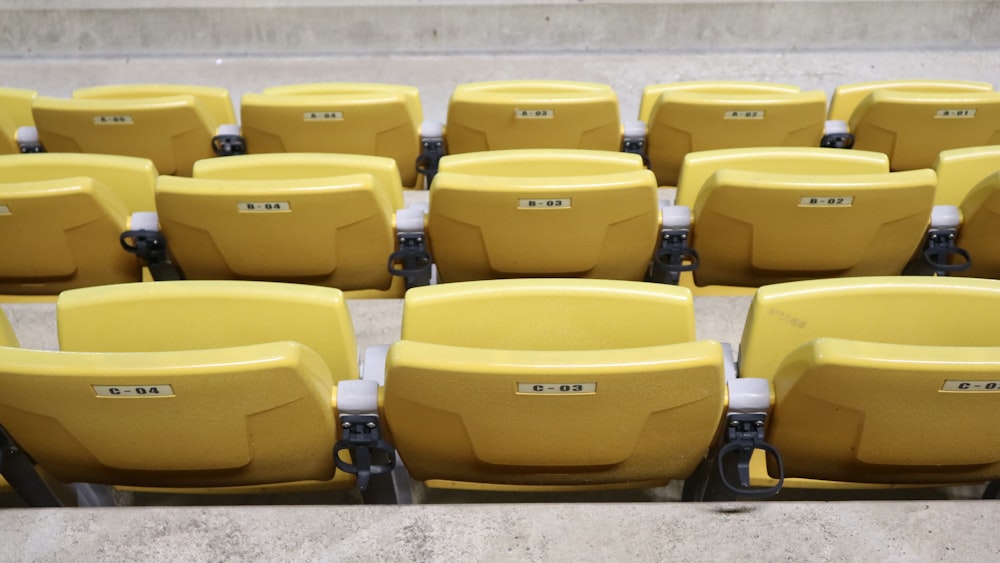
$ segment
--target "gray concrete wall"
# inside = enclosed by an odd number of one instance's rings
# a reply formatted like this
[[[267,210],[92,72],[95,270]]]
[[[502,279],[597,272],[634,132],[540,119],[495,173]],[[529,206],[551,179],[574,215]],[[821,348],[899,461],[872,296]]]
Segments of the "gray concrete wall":
[[[443,54],[731,52],[770,50],[790,51],[880,49],[983,49],[1000,47],[1000,4],[994,1],[940,0],[855,1],[792,0],[774,1],[586,0],[500,1],[494,0],[368,1],[297,2],[285,1],[119,2],[51,0],[47,1],[7,0],[0,2],[0,56],[23,57],[179,56],[210,53],[216,56]]]

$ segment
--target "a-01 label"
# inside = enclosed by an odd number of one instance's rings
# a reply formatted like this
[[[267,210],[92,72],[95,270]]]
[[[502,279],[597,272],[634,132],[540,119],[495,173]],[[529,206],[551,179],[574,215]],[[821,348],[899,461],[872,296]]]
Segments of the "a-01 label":
[[[237,205],[238,212],[248,213],[291,212],[290,203],[286,201],[274,201],[270,202],[238,202]]]
[[[532,199],[518,199],[518,209],[564,209],[571,208],[572,202],[572,198],[536,198]]]
[[[0,204],[0,215],[11,215],[11,213],[10,209],[7,205],[3,204]]]
[[[343,112],[335,111],[313,111],[304,113],[304,121],[338,121],[344,119]]]
[[[974,118],[976,114],[976,109],[942,109],[936,111],[935,118],[953,119]]]
[[[516,119],[550,119],[555,117],[555,109],[514,109]]]
[[[804,196],[801,197],[799,206],[837,207],[849,207],[853,205],[854,196],[837,196],[831,197],[827,196],[823,197],[817,196]]]
[[[588,383],[517,383],[517,394],[591,394],[596,393],[596,382],[590,382]]]
[[[1000,392],[1000,380],[986,381],[949,380],[948,380],[946,380],[940,391],[987,392]]]
[[[761,120],[765,118],[765,110],[729,110],[724,113],[724,119],[747,120]]]
[[[102,397],[169,397],[174,395],[171,385],[165,384],[160,385],[130,386],[123,385],[119,386],[114,386],[94,385],[93,388],[97,396]]]
[[[133,125],[133,120],[130,115],[99,115],[93,117],[93,123],[96,125]]]

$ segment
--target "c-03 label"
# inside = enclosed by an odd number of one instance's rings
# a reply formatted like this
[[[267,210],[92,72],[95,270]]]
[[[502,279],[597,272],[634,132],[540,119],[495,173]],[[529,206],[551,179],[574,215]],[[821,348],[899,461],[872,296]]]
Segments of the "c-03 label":
[[[565,395],[576,394],[591,394],[596,393],[596,382],[578,383],[517,383],[517,394],[561,394]]]
[[[942,386],[941,391],[974,392],[1000,392],[1000,380],[985,381],[981,380],[977,381],[961,380],[946,380]]]

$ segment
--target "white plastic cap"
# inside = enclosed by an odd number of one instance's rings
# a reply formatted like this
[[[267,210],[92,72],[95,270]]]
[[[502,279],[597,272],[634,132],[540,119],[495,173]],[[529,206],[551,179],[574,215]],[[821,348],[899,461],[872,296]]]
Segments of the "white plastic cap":
[[[850,132],[849,127],[847,122],[843,120],[827,120],[825,123],[824,134],[845,134]]]
[[[18,143],[38,143],[39,141],[38,131],[36,127],[30,126],[22,126],[17,128],[15,135],[15,138]]]
[[[661,208],[662,224],[663,228],[685,229],[691,227],[691,214],[689,206],[679,206],[675,205]]]
[[[937,205],[933,207],[931,217],[931,227],[936,228],[958,228],[961,223],[961,214],[959,208],[953,205]]]
[[[770,387],[767,379],[760,378],[739,378],[728,382],[729,396],[729,413],[766,413],[770,407]]]
[[[362,377],[365,380],[377,382],[380,386],[384,384],[385,368],[389,346],[381,345],[376,346],[370,346],[365,349]]]
[[[131,215],[130,222],[130,229],[135,230],[158,231],[158,214],[155,212],[135,212]]]
[[[420,135],[424,138],[442,138],[444,134],[444,123],[433,121],[425,121],[421,123],[420,130]]]
[[[235,124],[223,124],[218,126],[217,135],[228,135],[241,136],[241,129],[239,125]]]
[[[623,135],[627,138],[642,138],[646,136],[647,130],[646,122],[641,121],[625,121],[623,124]]]
[[[401,233],[408,232],[422,232],[424,229],[424,218],[425,214],[423,210],[418,208],[407,207],[396,211],[396,216],[395,220],[397,232]]]
[[[336,399],[337,409],[341,415],[378,416],[378,382],[358,379],[338,382]]]

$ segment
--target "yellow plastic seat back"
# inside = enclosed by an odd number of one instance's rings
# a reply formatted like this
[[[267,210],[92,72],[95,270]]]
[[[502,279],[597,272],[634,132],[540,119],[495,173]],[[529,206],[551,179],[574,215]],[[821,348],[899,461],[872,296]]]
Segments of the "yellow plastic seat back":
[[[709,82],[702,85],[698,83],[663,84],[647,87],[644,100],[658,94],[648,111],[647,122],[647,150],[651,169],[655,172],[660,185],[675,185],[685,155],[691,152],[729,148],[783,146],[818,147],[823,134],[826,108],[826,97],[822,91],[784,91],[785,85],[775,85],[774,89],[753,83],[727,83]]]
[[[449,104],[445,134],[448,152],[454,154],[480,151],[527,148],[573,148],[617,151],[621,149],[622,135],[617,96],[609,85],[566,81],[514,80],[461,84],[453,91]]]
[[[935,205],[960,205],[976,186],[987,177],[1000,170],[1000,146],[992,146],[973,147],[943,151],[939,155],[934,167],[938,177],[938,187],[935,199]]]
[[[136,85],[92,88],[75,91],[72,99],[41,97],[34,99],[33,114],[40,140],[49,152],[77,152],[121,155],[148,158],[153,161],[159,173],[189,176],[194,161],[215,156],[212,141],[220,125],[237,123],[225,89],[193,86]]]
[[[723,168],[756,172],[794,174],[874,174],[889,172],[888,158],[885,154],[862,151],[851,151],[839,149],[794,147],[767,147],[760,148],[726,149],[690,153],[685,156],[677,188],[675,203],[693,208],[703,187],[710,177]]]
[[[831,114],[843,115],[854,100],[865,94],[855,105],[847,121],[855,138],[854,149],[882,152],[890,156],[892,170],[909,170],[933,166],[941,151],[974,146],[1000,144],[1000,93],[990,90],[988,84],[978,83],[934,83],[926,84],[918,82],[914,84],[896,83],[877,83],[857,86],[843,97],[847,99],[831,109]]]
[[[910,92],[937,93],[960,93],[989,92],[993,90],[993,86],[989,83],[984,82],[930,79],[903,79],[893,80],[873,81],[840,85],[835,90],[830,102],[828,118],[832,120],[849,121],[852,115],[860,103],[875,90],[890,90]]]
[[[138,260],[124,251],[119,244],[119,234],[127,228],[128,214],[123,204],[109,188],[92,178],[73,177],[54,180],[16,183],[0,183],[0,272],[0,293],[18,295],[53,295],[67,289],[97,285],[141,281],[141,270]]]
[[[144,353],[93,353],[53,352],[0,348],[0,417],[5,428],[46,472],[61,481],[164,487],[233,486],[307,480],[329,480],[335,475],[331,453],[337,435],[329,399],[334,381],[319,357],[305,346],[291,341],[232,348]]]
[[[119,244],[119,234],[126,229],[129,214],[135,211],[150,211],[154,209],[155,170],[149,160],[118,156],[44,153],[0,156],[0,252],[4,258],[0,263],[0,295],[54,295],[66,289],[141,280],[141,269],[138,260],[124,251]]]
[[[463,281],[479,279],[522,277],[583,277],[642,280],[646,275],[656,242],[659,226],[659,210],[655,178],[648,170],[642,169],[639,156],[612,153],[626,158],[614,159],[629,171],[590,174],[569,171],[575,161],[584,160],[596,151],[549,151],[551,167],[546,175],[532,151],[499,151],[504,154],[485,160],[482,173],[468,161],[455,167],[464,172],[452,172],[446,156],[430,191],[427,230],[440,281]],[[493,175],[497,164],[505,167],[502,174]],[[600,161],[600,152],[594,156],[595,168]],[[522,156],[530,163],[521,167]]]
[[[10,155],[0,156],[0,182],[29,182],[53,180],[72,177],[90,177],[105,185],[119,198],[129,213],[140,211],[155,211],[154,194],[157,176],[157,171],[149,159],[109,155],[61,153],[40,153],[38,154]]]
[[[750,310],[741,349],[741,377],[763,377],[773,381],[775,401],[766,438],[781,451],[787,476],[867,483],[948,483],[996,479],[1000,474],[1000,450],[991,438],[1000,432],[1000,419],[994,415],[1000,382],[1000,325],[1000,285],[993,280],[895,277],[812,281],[769,286],[758,291]]]
[[[385,384],[385,414],[392,437],[409,472],[419,480],[459,482],[467,486],[549,487],[627,485],[639,487],[688,476],[706,453],[717,432],[726,396],[720,344],[708,341],[694,342],[691,294],[682,288],[632,282],[581,280],[502,280],[433,286],[410,290],[405,298],[402,339],[390,349]]]
[[[253,279],[318,284],[347,290],[362,289],[388,289],[393,280],[386,266],[389,256],[395,249],[392,208],[376,178],[368,173],[324,178],[284,180],[246,180],[160,177],[156,194],[160,225],[176,262],[187,279]]]
[[[203,179],[232,180],[290,180],[331,177],[355,174],[369,174],[375,178],[377,186],[393,209],[403,208],[403,198],[398,167],[392,159],[372,156],[343,154],[309,153],[279,153],[258,155],[243,155],[203,160],[195,163],[193,177]]]
[[[936,177],[932,170],[860,175],[780,174],[725,169],[717,172],[706,182],[693,210],[694,224],[691,246],[700,254],[700,265],[693,273],[697,285],[718,285],[752,286],[809,278],[900,274],[921,243],[930,221]]]
[[[960,206],[963,221],[955,245],[968,251],[971,258],[971,264],[968,269],[953,275],[1000,279],[1000,249],[997,241],[1000,234],[1000,169],[989,175],[976,185],[962,202]]]
[[[33,101],[37,93],[31,90],[0,87],[0,154],[20,154],[20,148],[16,138],[17,128],[22,127],[34,126],[31,109]]]
[[[287,340],[300,343],[317,353],[336,380],[358,378],[356,341],[343,293],[336,289],[307,285],[243,281],[174,281],[89,288],[62,293],[57,304],[59,338],[61,350],[80,352],[152,352],[233,347]]]
[[[241,100],[241,113],[244,136],[250,153],[299,152],[322,152],[373,155],[391,158],[396,161],[404,187],[415,187],[417,180],[415,164],[420,151],[420,127],[423,117],[418,91],[414,87],[384,84],[342,83],[318,83],[269,88],[260,93],[245,94]]]

